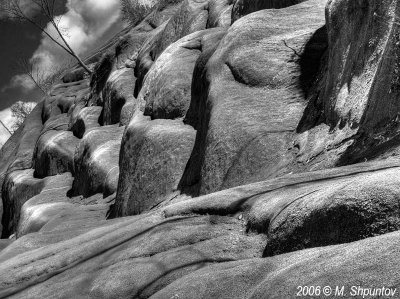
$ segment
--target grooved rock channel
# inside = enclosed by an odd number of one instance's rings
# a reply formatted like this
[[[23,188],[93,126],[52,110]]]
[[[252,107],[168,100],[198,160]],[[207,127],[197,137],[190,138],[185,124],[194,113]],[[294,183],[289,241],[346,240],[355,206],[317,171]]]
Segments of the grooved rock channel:
[[[345,286],[348,298],[351,285],[400,288],[400,104],[399,25],[400,5],[397,0],[256,0],[175,0],[171,1],[153,1],[146,17],[136,25],[125,29],[87,60],[94,75],[86,78],[79,67],[69,68],[0,151],[1,216],[0,265],[0,298],[296,298],[297,286]]]

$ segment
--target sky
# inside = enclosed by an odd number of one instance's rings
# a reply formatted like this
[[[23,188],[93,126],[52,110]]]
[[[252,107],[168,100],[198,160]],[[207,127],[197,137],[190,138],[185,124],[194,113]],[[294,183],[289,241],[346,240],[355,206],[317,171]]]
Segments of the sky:
[[[13,121],[10,117],[11,113],[9,107],[16,101],[39,102],[44,96],[17,66],[19,59],[35,60],[40,70],[47,74],[59,66],[72,62],[67,53],[31,25],[9,20],[4,10],[0,10],[0,118],[6,125],[11,127]],[[59,26],[65,29],[65,37],[73,50],[83,57],[100,46],[122,29],[123,25],[119,17],[120,0],[57,0],[56,14],[60,17]],[[24,12],[33,17],[38,16],[38,10],[32,0],[20,0],[23,6]],[[0,146],[8,135],[0,124]],[[55,35],[55,31],[47,25],[50,34]],[[0,5],[5,2],[10,0],[0,0]]]

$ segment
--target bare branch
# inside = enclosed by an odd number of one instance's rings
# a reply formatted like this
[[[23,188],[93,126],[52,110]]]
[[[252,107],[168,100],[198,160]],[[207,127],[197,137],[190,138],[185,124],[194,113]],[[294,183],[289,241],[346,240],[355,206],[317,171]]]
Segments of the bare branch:
[[[3,121],[0,120],[0,124],[5,128],[10,135],[12,135],[12,133],[8,128],[3,122]]]
[[[48,94],[49,91],[54,83],[59,80],[63,71],[72,65],[71,61],[64,63],[61,65],[54,66],[51,71],[44,71],[40,66],[40,59],[33,59],[29,60],[27,59],[21,58],[17,60],[17,71],[21,73],[26,74],[37,87],[41,90],[44,95]]]
[[[90,70],[79,56],[71,47],[67,41],[64,36],[68,36],[65,34],[66,28],[60,28],[59,25],[62,18],[55,15],[55,0],[31,0],[33,4],[35,4],[39,10],[42,16],[47,20],[47,24],[41,24],[40,18],[35,18],[30,16],[24,12],[20,0],[10,0],[8,4],[6,4],[5,10],[9,17],[9,18],[21,21],[24,21],[29,23],[39,30],[44,34],[51,40],[65,51],[75,59],[77,60],[81,67],[83,67],[88,74],[92,74],[92,71]],[[57,37],[55,37],[46,29],[49,23],[55,30]]]
[[[35,105],[31,103],[21,102],[23,101],[19,101],[14,104],[11,107],[12,116],[16,119],[12,127],[12,131],[14,132],[22,125],[26,118],[31,112],[33,109]]]

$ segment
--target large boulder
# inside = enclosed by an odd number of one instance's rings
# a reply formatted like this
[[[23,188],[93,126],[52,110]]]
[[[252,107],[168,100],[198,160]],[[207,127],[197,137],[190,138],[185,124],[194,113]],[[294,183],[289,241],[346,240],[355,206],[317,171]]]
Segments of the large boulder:
[[[111,125],[119,123],[121,119],[122,108],[126,105],[135,105],[136,100],[134,97],[135,78],[134,74],[134,70],[131,68],[123,68],[112,71],[106,83],[103,92],[102,90],[103,95],[104,107],[102,115],[102,121],[104,125]],[[132,107],[133,111],[135,110],[135,107]]]
[[[317,72],[319,59],[324,52],[324,39],[314,35],[324,24],[324,16],[325,0],[312,0],[281,10],[273,11],[265,10],[254,13],[240,19],[232,25],[209,60],[201,62],[192,82],[200,82],[193,86],[193,94],[191,106],[187,114],[187,122],[193,125],[198,131],[195,148],[185,172],[182,185],[195,195],[204,194],[247,183],[258,181],[280,175],[291,171],[289,167],[294,156],[288,151],[305,107],[309,84],[314,78],[315,72],[310,72],[307,77],[303,75],[308,66],[303,63],[310,55],[318,62],[311,67]],[[286,15],[296,15],[296,18],[287,18]]]
[[[70,173],[56,176],[47,179],[44,187],[39,194],[26,201],[22,206],[15,237],[20,238],[27,234],[41,231],[50,232],[56,231],[60,233],[67,231],[82,231],[82,229],[86,229],[98,227],[106,218],[111,203],[113,198],[109,198],[103,199],[103,194],[97,194],[88,198],[76,197],[69,197],[68,193],[72,186],[73,178]]]
[[[248,217],[248,229],[256,230],[267,234],[268,239],[264,255],[268,256],[306,248],[346,243],[394,231],[400,229],[399,211],[400,207],[399,195],[400,191],[398,177],[399,167],[375,172],[352,175],[338,179],[293,186],[258,196],[250,209]]]
[[[57,176],[47,179],[46,186],[42,189],[38,195],[32,197],[23,204],[20,208],[20,215],[18,222],[16,233],[17,238],[26,234],[39,231],[43,225],[47,223],[50,219],[62,211],[73,207],[73,203],[68,202],[67,192],[71,189],[73,179],[70,173],[67,173],[62,175]]]
[[[88,96],[90,90],[88,84],[88,80],[87,79],[75,82],[67,83],[61,83],[53,86],[48,95],[44,100],[44,105],[42,113],[43,122],[45,122],[51,117],[53,117],[59,114],[68,113],[75,104]]]
[[[32,111],[27,117],[24,122],[22,126],[23,127],[18,130],[22,130],[19,141],[17,145],[15,155],[13,160],[9,165],[6,173],[11,173],[12,171],[19,170],[30,169],[32,166],[35,147],[37,141],[40,136],[43,126],[42,116],[42,112],[44,105],[44,100],[43,102],[38,103]]]
[[[64,114],[59,114],[49,118],[44,124],[42,130],[41,135],[46,132],[50,130],[64,131],[68,130],[70,119],[70,118],[67,113],[62,113]]]
[[[15,232],[19,219],[20,212],[23,205],[28,199],[40,193],[45,186],[44,181],[45,180],[34,178],[34,169],[27,169],[25,170],[16,170],[8,174],[3,184],[2,191],[2,199],[4,207],[2,223],[3,221],[3,228],[2,237],[8,237]]]
[[[2,198],[2,187],[4,179],[6,176],[7,170],[9,166],[14,160],[17,152],[19,141],[22,131],[22,127],[20,127],[7,141],[0,149],[0,158],[1,156],[0,163],[0,199]],[[0,200],[0,235],[2,231],[2,226],[3,208],[3,200]]]
[[[72,189],[72,194],[77,195],[83,195],[87,197],[98,193],[102,193],[107,190],[107,195],[116,191],[119,172],[119,167],[118,162],[122,136],[125,128],[115,125],[111,126],[106,126],[93,129],[85,135],[77,147],[74,158],[74,181]]]
[[[196,61],[202,52],[209,47],[207,45],[218,43],[226,31],[221,28],[217,28],[195,32],[177,41],[167,48],[156,61],[151,68],[147,75],[142,89],[138,97],[139,101],[146,102],[144,114],[151,116],[152,119],[172,119],[184,117],[189,107],[192,93],[192,79]]]
[[[166,200],[170,200],[178,194],[178,186],[194,144],[195,135],[195,131],[191,126],[185,125],[180,121],[164,120],[157,120],[151,121],[147,118],[142,116],[137,116],[132,120],[125,133],[122,141],[120,162],[121,170],[121,174],[119,180],[116,201],[113,213],[114,216],[122,216],[138,214],[151,209]]]
[[[70,129],[76,137],[81,139],[87,133],[94,128],[100,127],[99,121],[102,111],[102,107],[96,106],[89,107],[80,108],[78,113],[71,115],[70,124]]]
[[[229,27],[231,24],[233,1],[231,0],[210,0],[208,3],[208,17],[207,28],[224,27]]]
[[[37,143],[34,160],[35,175],[38,177],[43,177],[50,176],[72,171],[73,167],[75,150],[79,143],[79,139],[73,135],[72,131],[65,131],[49,130],[49,131],[42,133]]]
[[[398,42],[400,34],[396,21],[400,6],[397,1],[301,0],[264,1],[230,0],[151,1],[143,21],[134,28],[128,26],[86,60],[93,72],[90,87],[87,79],[57,84],[1,152],[0,181],[4,178],[3,191],[5,238],[15,233],[8,241],[0,241],[0,297],[25,298],[294,298],[299,285],[345,286],[343,297],[350,297],[351,286],[363,285],[399,287],[399,232],[391,232],[399,229],[399,160],[387,157],[400,154],[398,139]],[[58,161],[43,176],[73,168],[72,173],[36,178],[32,165],[44,165],[47,159]],[[379,158],[386,160],[361,163],[327,169],[332,166]],[[71,162],[71,146],[78,138],[82,138]],[[57,142],[50,146],[49,135]]]
[[[136,89],[138,93],[143,85],[147,73],[153,64],[168,46],[185,36],[198,31],[213,27],[226,27],[229,23],[226,19],[226,12],[230,10],[232,5],[225,0],[201,0],[197,1],[189,0],[184,0],[174,11],[173,15],[155,30],[154,36],[145,43],[139,53],[136,64],[135,71],[138,79]],[[171,5],[182,1],[172,1]]]

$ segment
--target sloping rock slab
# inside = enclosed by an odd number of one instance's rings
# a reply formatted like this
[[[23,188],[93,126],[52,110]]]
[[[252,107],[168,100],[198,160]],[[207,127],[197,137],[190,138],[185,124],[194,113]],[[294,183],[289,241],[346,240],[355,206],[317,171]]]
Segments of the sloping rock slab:
[[[13,298],[34,298],[39,295],[45,298],[53,296],[68,298],[86,297],[91,298],[130,297],[142,297],[147,298],[173,281],[193,271],[211,264],[250,258],[259,256],[263,242],[260,236],[244,235],[242,223],[230,218],[209,216],[197,217],[179,217],[165,221],[157,215],[149,215],[145,217],[131,217],[121,222],[98,228],[74,238],[20,254],[0,264],[0,296],[14,295]]]
[[[33,169],[28,169],[26,170],[16,170],[9,174],[3,184],[2,191],[2,200],[4,205],[3,222],[3,230],[2,237],[8,237],[15,231],[19,220],[20,211],[24,203],[30,198],[40,193],[45,185],[44,181],[33,177],[34,171]]]
[[[349,242],[394,231],[400,229],[399,208],[400,208],[398,175],[400,170],[398,161],[394,160],[388,162],[360,164],[327,170],[290,175],[268,181],[242,186],[187,200],[162,208],[166,217],[189,214],[203,214],[234,215],[245,219],[248,230],[254,230],[267,235],[268,239],[264,255],[271,255],[305,248]]]
[[[47,186],[41,190],[39,194],[31,198],[24,203],[20,210],[20,215],[16,234],[18,238],[25,234],[38,231],[52,216],[56,215],[59,211],[67,209],[72,207],[72,203],[68,202],[67,192],[71,189],[73,179],[70,173],[65,173],[67,174],[52,177],[47,179]]]
[[[321,286],[321,292],[318,298],[326,297],[322,291],[324,287],[328,286],[325,292],[332,290],[332,295],[343,288],[343,298],[362,297],[363,288],[380,289],[385,288],[395,291],[393,298],[398,295],[399,283],[399,260],[400,232],[395,232],[388,234],[352,243],[300,251],[294,253],[280,255],[270,258],[249,260],[213,265],[195,272],[174,282],[150,298],[155,299],[174,298],[225,298],[249,299],[264,298],[296,298],[299,291],[299,286]],[[358,287],[362,287],[361,294],[357,296]],[[372,298],[377,295],[367,296]]]

